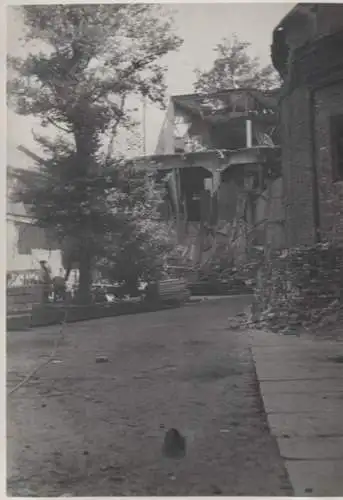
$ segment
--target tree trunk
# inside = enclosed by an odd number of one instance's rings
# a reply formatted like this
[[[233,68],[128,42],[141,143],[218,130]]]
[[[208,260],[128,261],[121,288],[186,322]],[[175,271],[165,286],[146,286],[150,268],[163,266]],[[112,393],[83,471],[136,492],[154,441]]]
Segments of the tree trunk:
[[[75,174],[86,178],[89,174],[93,172],[97,165],[95,158],[98,146],[97,139],[97,133],[92,124],[87,123],[85,120],[87,113],[83,113],[84,109],[88,110],[85,102],[83,110],[82,105],[79,110],[75,110],[76,114],[76,121],[74,124],[74,134],[76,149],[76,153]],[[93,236],[92,232],[87,229],[85,233],[81,233],[78,243],[79,254],[77,259],[79,263],[79,284],[77,296],[78,303],[87,304],[91,303],[91,291],[90,291],[92,280],[92,259],[93,255],[92,248],[92,240]],[[83,222],[83,231],[87,224],[87,216],[84,215],[85,219]]]
[[[88,246],[85,245],[84,247],[80,249],[79,262],[79,284],[77,296],[78,298],[78,302],[82,304],[87,304],[91,303],[91,295],[92,273],[92,258],[91,253]]]
[[[67,282],[69,278],[71,272],[74,267],[77,263],[79,254],[78,247],[78,241],[76,237],[66,236],[62,242],[61,248],[62,252],[62,264],[65,270],[65,281]]]

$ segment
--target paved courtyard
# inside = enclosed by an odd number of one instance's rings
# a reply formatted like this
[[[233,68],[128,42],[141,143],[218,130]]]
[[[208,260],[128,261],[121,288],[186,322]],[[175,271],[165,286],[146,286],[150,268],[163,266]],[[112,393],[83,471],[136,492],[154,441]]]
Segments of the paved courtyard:
[[[9,398],[8,409],[8,494],[45,496],[69,494],[84,496],[147,495],[291,495],[292,491],[276,442],[269,432],[260,397],[247,334],[239,330],[229,330],[228,317],[244,310],[249,300],[242,297],[193,304],[179,309],[99,320],[67,325],[65,338],[52,362],[41,369],[28,383]],[[12,387],[44,359],[50,351],[58,330],[58,326],[8,334],[8,388]],[[187,454],[180,462],[165,458],[161,451],[165,431],[174,426],[187,438]],[[108,363],[95,363],[98,355],[108,356]]]

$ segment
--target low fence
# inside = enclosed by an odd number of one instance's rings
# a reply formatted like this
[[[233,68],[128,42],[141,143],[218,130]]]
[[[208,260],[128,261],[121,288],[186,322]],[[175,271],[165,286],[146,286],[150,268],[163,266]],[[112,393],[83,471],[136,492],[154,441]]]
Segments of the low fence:
[[[65,320],[69,323],[81,321],[85,321],[123,315],[153,312],[169,308],[181,307],[181,300],[158,300],[139,301],[124,301],[112,304],[93,304],[85,306],[79,305],[70,305],[66,307],[62,305],[33,305],[30,315],[12,315],[7,318],[7,331],[23,330],[28,328],[58,324]]]
[[[69,304],[67,308],[68,312],[68,322],[79,321],[126,314],[133,314],[141,312],[150,312],[166,308],[171,306],[176,307],[186,302],[190,295],[187,285],[187,281],[183,279],[170,279],[157,282],[153,287],[152,294],[144,300],[126,302],[125,300],[115,304],[92,304],[85,306],[81,306]],[[43,285],[39,284],[35,284],[27,286],[7,287],[7,330],[13,330],[22,329],[32,326],[40,326],[59,323],[63,319],[66,309],[63,304],[42,304],[42,299]]]
[[[157,292],[160,300],[164,301],[168,301],[172,300],[181,301],[181,302],[185,300],[189,297],[189,293],[186,279],[178,278],[174,278],[176,279],[171,279],[159,281],[157,285]]]
[[[7,287],[6,293],[7,303],[7,315],[9,315],[22,312],[31,311],[34,304],[37,304],[41,302],[42,294],[42,285],[38,284],[32,284],[34,285],[11,287]]]

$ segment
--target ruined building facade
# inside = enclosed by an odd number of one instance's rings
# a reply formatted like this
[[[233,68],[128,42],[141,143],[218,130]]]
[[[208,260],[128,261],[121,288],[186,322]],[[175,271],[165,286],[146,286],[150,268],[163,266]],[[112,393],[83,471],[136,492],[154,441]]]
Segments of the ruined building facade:
[[[272,57],[274,65],[284,80],[280,101],[281,117],[281,140],[286,222],[286,246],[306,245],[321,241],[343,240],[343,50],[343,4],[297,4],[275,29],[273,34]]]
[[[284,246],[283,225],[282,188],[276,91],[262,92],[251,89],[234,89],[207,95],[196,94],[176,96],[171,99],[158,142],[155,155],[139,160],[159,173],[166,180],[168,195],[165,201],[164,214],[176,227],[179,244],[185,247],[185,253],[193,264],[205,265],[216,252],[220,252],[230,260],[242,260],[253,246],[264,245],[266,241],[275,247]]]

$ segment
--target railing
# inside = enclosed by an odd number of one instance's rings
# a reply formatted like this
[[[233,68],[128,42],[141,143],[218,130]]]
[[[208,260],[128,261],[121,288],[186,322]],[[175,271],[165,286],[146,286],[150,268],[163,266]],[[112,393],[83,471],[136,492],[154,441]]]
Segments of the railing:
[[[24,287],[32,285],[39,283],[39,275],[40,271],[37,269],[28,269],[30,270],[7,271],[6,275],[7,283],[7,288],[11,288]]]

